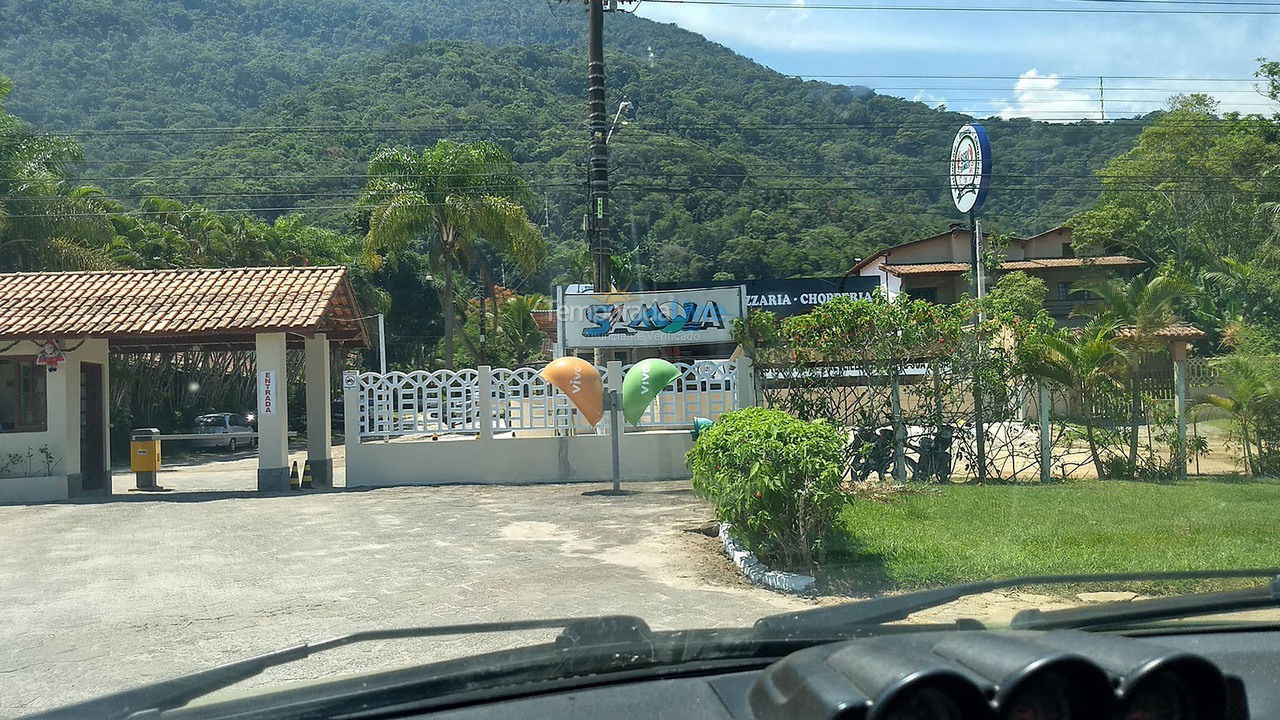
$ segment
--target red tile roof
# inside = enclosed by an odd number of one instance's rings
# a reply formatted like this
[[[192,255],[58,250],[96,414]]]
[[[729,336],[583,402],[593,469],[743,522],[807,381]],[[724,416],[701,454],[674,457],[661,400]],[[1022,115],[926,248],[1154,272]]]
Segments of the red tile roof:
[[[301,334],[324,332],[343,345],[368,345],[358,305],[344,267],[256,267],[244,268],[25,273],[0,274],[0,339],[102,337],[113,339],[113,346],[136,346],[251,343],[256,332],[283,332]]]
[[[938,263],[894,264],[882,264],[881,267],[885,270],[899,276],[908,275],[941,273],[955,273],[964,272],[969,269],[969,264],[961,262],[940,262]]]
[[[1153,335],[1158,338],[1169,340],[1177,340],[1194,341],[1203,339],[1206,335],[1203,331],[1193,326],[1182,324],[1176,324],[1154,331]],[[1133,337],[1137,330],[1133,327],[1121,327],[1116,330],[1115,335],[1119,337]]]
[[[1001,265],[1000,271],[1012,271],[1017,270],[1032,271],[1061,268],[1070,268],[1145,265],[1144,261],[1124,256],[1109,256],[1082,257],[1072,258],[1053,258],[1007,261]],[[882,269],[899,276],[923,274],[950,273],[959,273],[969,271],[969,262],[938,262],[937,263],[881,264]]]
[[[1007,261],[1000,266],[1002,271],[1084,267],[1101,266],[1133,266],[1146,265],[1144,261],[1121,255],[1080,257],[1070,258],[1054,258],[1032,259],[1016,261]]]

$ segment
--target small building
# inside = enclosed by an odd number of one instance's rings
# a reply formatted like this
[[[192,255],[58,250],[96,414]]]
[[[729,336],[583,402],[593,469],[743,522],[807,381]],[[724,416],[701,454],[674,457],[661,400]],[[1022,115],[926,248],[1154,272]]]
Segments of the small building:
[[[901,293],[934,302],[947,303],[957,302],[968,294],[968,274],[972,255],[970,230],[955,225],[948,231],[881,250],[861,260],[849,270],[849,274],[877,278],[886,297],[893,297]],[[1130,277],[1145,265],[1144,261],[1121,255],[1075,256],[1070,228],[1057,227],[1027,238],[1012,238],[1006,250],[1004,263],[989,274],[992,284],[1004,273],[1021,270],[1045,280],[1048,292],[1045,305],[1049,314],[1061,322],[1067,319],[1072,309],[1089,298],[1075,289],[1075,284],[1085,278],[1105,273],[1118,273]]]
[[[35,502],[111,493],[109,439],[111,419],[109,357],[112,352],[155,352],[183,348],[254,351],[258,380],[259,490],[288,490],[287,393],[280,392],[264,405],[264,388],[286,387],[286,347],[305,348],[309,458],[318,485],[331,479],[330,430],[330,347],[367,347],[367,337],[353,290],[343,267],[263,267],[249,268],[20,273],[0,273],[0,502]]]

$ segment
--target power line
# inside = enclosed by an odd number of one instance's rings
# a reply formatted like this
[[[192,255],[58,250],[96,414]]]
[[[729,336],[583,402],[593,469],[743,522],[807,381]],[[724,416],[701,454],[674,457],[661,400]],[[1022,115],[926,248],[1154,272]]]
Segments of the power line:
[[[894,130],[917,128],[955,128],[956,118],[939,118],[935,120],[915,120],[895,122],[804,123],[796,122],[741,124],[736,125],[719,122],[633,124],[628,126],[628,132],[687,131],[691,130],[744,131],[782,130],[787,131]],[[227,127],[194,129],[172,128],[134,129],[108,131],[90,130],[48,132],[37,135],[47,137],[74,137],[100,135],[123,137],[138,135],[158,135],[192,133],[229,134],[305,134],[354,131],[409,133],[433,131],[437,129],[411,128],[385,128],[369,125],[351,125],[347,126],[317,126]],[[1067,121],[1071,124],[1042,124],[1041,129],[1131,129],[1145,122],[1142,118],[1125,118],[1104,123],[1074,116],[1049,116],[1050,120]],[[1224,128],[1221,121],[1195,121],[1184,122],[1165,122],[1164,127],[1187,128]],[[513,132],[540,133],[545,131],[529,126],[506,126],[489,129]],[[988,120],[994,123],[1013,123],[1013,119],[989,116]],[[919,102],[891,96],[876,96],[907,102]],[[1280,120],[1272,118],[1258,118],[1265,122],[1280,124]]]
[[[745,0],[650,0],[656,3],[678,5],[694,5],[737,8],[783,10],[890,11],[911,12],[1012,13],[1091,14],[1197,15],[1237,15],[1270,16],[1280,15],[1280,10],[1246,9],[1185,9],[1177,7],[1168,7],[1158,10],[1149,8],[1049,7],[1008,7],[974,6],[838,4],[782,4],[774,2],[753,2]],[[1194,5],[1243,5],[1246,3],[1224,2],[1167,3],[1150,0],[1151,4]],[[1147,4],[1147,0],[1107,0],[1108,3],[1138,3]],[[1273,3],[1263,3],[1267,7],[1279,7]]]

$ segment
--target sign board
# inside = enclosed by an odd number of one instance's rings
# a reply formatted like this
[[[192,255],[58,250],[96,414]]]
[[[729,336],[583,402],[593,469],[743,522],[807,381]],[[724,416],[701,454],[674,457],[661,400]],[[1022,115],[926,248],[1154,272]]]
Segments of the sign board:
[[[342,387],[344,391],[349,390],[357,390],[359,383],[359,371],[355,370],[344,370],[342,374]]]
[[[59,366],[65,359],[65,355],[54,339],[49,339],[44,342],[40,351],[36,357],[35,362],[36,364],[45,366],[49,372],[56,372]]]
[[[276,414],[280,396],[283,390],[277,386],[277,379],[276,372],[272,370],[259,371],[258,379],[259,416],[271,416]]]
[[[873,276],[829,277],[745,280],[741,282],[746,288],[747,309],[769,311],[780,317],[803,314],[837,296],[848,296],[858,299],[871,299],[874,291],[880,284],[880,278]],[[696,285],[713,287],[736,285],[740,282],[704,282]],[[663,289],[680,289],[694,284],[672,283],[659,285]]]
[[[986,199],[991,180],[991,152],[989,140],[985,130],[980,124],[974,123],[962,127],[953,140],[949,165],[950,184],[953,201],[958,210],[966,213],[978,210]]]
[[[576,294],[565,294],[560,313],[561,337],[566,348],[623,348],[732,343],[733,321],[745,315],[745,294],[741,284],[730,287],[686,289],[665,291]]]

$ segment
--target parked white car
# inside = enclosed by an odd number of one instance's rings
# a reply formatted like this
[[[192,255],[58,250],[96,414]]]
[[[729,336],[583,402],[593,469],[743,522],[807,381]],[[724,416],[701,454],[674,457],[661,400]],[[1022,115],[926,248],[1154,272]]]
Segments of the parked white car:
[[[223,448],[233,452],[242,447],[257,447],[257,437],[237,436],[232,433],[250,433],[254,431],[250,420],[242,414],[224,412],[201,415],[194,419],[192,434],[207,434],[211,436],[208,440],[202,439],[192,441],[193,447],[210,447]]]

